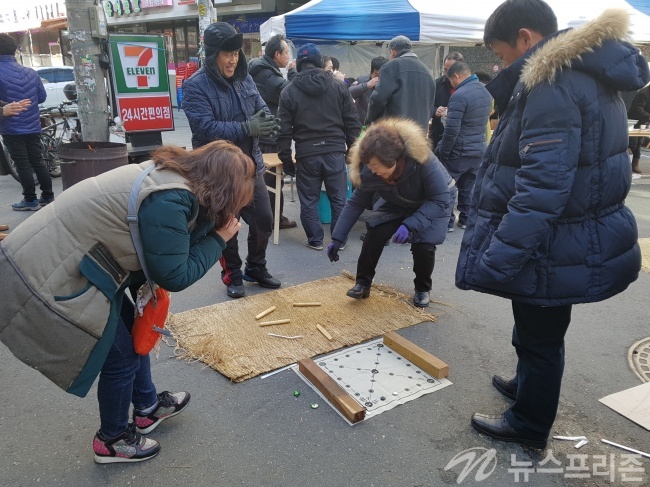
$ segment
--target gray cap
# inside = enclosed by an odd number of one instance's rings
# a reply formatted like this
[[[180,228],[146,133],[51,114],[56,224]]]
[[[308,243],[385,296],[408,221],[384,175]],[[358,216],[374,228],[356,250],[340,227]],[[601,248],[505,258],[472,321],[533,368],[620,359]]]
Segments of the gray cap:
[[[410,40],[408,37],[401,35],[395,37],[390,41],[388,46],[389,50],[397,50],[412,49],[412,45]]]

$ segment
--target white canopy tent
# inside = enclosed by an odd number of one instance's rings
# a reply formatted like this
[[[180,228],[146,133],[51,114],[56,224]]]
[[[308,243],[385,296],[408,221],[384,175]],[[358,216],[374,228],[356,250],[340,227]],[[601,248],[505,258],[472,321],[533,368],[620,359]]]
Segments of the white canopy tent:
[[[477,46],[483,43],[483,31],[486,20],[503,0],[458,0],[453,2],[446,0],[313,0],[296,10],[271,18],[260,27],[262,43],[275,34],[284,34],[296,47],[306,42],[314,42],[320,45],[323,54],[333,56],[341,61],[341,70],[354,77],[367,72],[372,57],[389,54],[384,43],[397,35],[405,35],[414,41],[414,51],[425,63],[436,71],[440,64],[443,46]],[[609,8],[623,8],[631,13],[631,39],[637,43],[650,43],[650,0],[546,0],[553,9],[558,19],[559,28],[576,27],[596,17]]]

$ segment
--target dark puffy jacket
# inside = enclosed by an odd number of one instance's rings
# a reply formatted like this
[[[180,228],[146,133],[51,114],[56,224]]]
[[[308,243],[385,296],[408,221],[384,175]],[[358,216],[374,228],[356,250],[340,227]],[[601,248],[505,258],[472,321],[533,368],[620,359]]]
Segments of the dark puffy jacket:
[[[407,51],[382,66],[380,70],[380,80],[370,98],[366,123],[370,124],[382,117],[402,117],[414,120],[426,131],[428,131],[432,108],[434,103],[436,86],[431,72],[427,67],[414,53]]]
[[[252,77],[248,75],[245,57],[241,54],[231,83],[221,76],[216,69],[209,73],[204,66],[183,83],[183,108],[188,119],[192,134],[192,144],[195,149],[216,140],[227,140],[232,142],[253,158],[256,164],[258,174],[263,173],[265,168],[257,137],[250,137],[244,121],[261,110],[270,113],[259,93]],[[205,60],[214,63],[214,56]],[[243,112],[242,120],[235,120]]]
[[[349,87],[350,93],[354,100],[360,122],[364,125],[367,115],[369,99],[375,88],[368,88],[367,82],[371,80],[369,75],[362,75],[357,79],[357,83]]]
[[[639,128],[643,125],[650,123],[650,85],[638,91],[633,100],[630,108],[628,112],[628,118],[639,121],[635,124],[635,128]]]
[[[397,219],[402,219],[403,223],[410,231],[413,243],[442,244],[447,234],[447,227],[451,211],[450,189],[455,184],[440,162],[431,152],[427,143],[426,134],[415,122],[408,120],[386,118],[376,123],[396,128],[406,145],[407,155],[404,169],[397,183],[393,185],[389,184],[369,170],[367,165],[361,164],[357,143],[350,151],[350,179],[356,188],[343,209],[332,234],[332,239],[345,242],[351,229],[362,213],[371,203],[375,193],[380,197],[366,221],[367,225],[371,227]]]
[[[476,75],[472,75],[461,83],[449,100],[446,125],[442,139],[436,147],[436,153],[442,162],[462,158],[482,158],[486,148],[486,125],[492,109],[492,97],[485,87],[478,79]]]
[[[439,107],[447,107],[452,93],[452,89],[446,76],[442,74],[435,82],[436,89],[434,102],[431,114],[431,124],[429,132],[429,137],[432,141],[434,150],[441,139],[444,131],[444,126],[442,123],[441,117],[436,117],[435,113]]]
[[[282,91],[278,113],[280,120],[280,132],[278,138],[278,151],[280,159],[284,162],[292,161],[291,140],[295,140],[296,158],[316,154],[335,152],[344,152],[356,141],[361,129],[354,103],[346,84],[334,79],[331,73],[319,68],[306,68],[296,75],[290,84]]]
[[[252,60],[249,65],[249,73],[253,79],[262,98],[268,107],[273,116],[277,116],[281,92],[287,86],[297,73],[294,68],[288,70],[288,79],[285,79],[273,59],[265,55],[263,57]],[[276,144],[276,138],[266,137],[260,137],[260,142],[264,144]]]
[[[0,100],[7,103],[18,101],[27,98],[31,100],[31,106],[17,115],[0,119],[0,134],[7,135],[33,134],[41,132],[39,109],[38,105],[46,100],[46,93],[43,84],[35,70],[24,66],[18,63],[13,55],[0,55]]]
[[[638,277],[641,260],[635,217],[623,203],[631,185],[631,168],[627,153],[627,128],[625,106],[618,92],[641,88],[649,81],[648,64],[635,47],[627,43],[627,13],[611,9],[597,19],[577,29],[558,33],[535,46],[487,86],[499,102],[509,99],[478,172],[467,229],[463,237],[456,275],[456,285],[462,289],[471,289],[537,305],[551,306],[600,301],[619,293]]]

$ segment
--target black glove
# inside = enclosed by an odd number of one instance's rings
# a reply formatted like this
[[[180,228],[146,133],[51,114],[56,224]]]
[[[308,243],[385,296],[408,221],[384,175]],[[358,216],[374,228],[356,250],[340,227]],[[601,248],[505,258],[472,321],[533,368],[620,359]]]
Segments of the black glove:
[[[268,136],[273,132],[277,132],[278,128],[274,117],[268,116],[264,110],[260,110],[244,123],[246,126],[248,133],[251,137]]]
[[[283,161],[283,170],[284,174],[294,177],[296,176],[296,169],[294,164],[293,161],[289,160],[290,161]]]
[[[343,243],[336,240],[332,240],[332,242],[328,245],[327,252],[328,258],[329,258],[331,262],[338,262],[339,260],[338,251],[339,253],[340,248],[343,244]]]

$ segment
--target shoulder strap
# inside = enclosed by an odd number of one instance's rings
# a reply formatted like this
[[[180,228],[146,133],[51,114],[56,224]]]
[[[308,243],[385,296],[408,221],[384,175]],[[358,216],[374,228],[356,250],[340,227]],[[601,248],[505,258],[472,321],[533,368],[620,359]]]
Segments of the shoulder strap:
[[[153,298],[155,303],[156,296],[153,282],[150,277],[146,263],[144,258],[144,254],[138,222],[138,210],[137,206],[138,196],[142,183],[149,173],[157,168],[153,163],[152,165],[143,170],[133,184],[130,192],[126,219],[129,226],[131,237],[141,266],[152,292]]]

